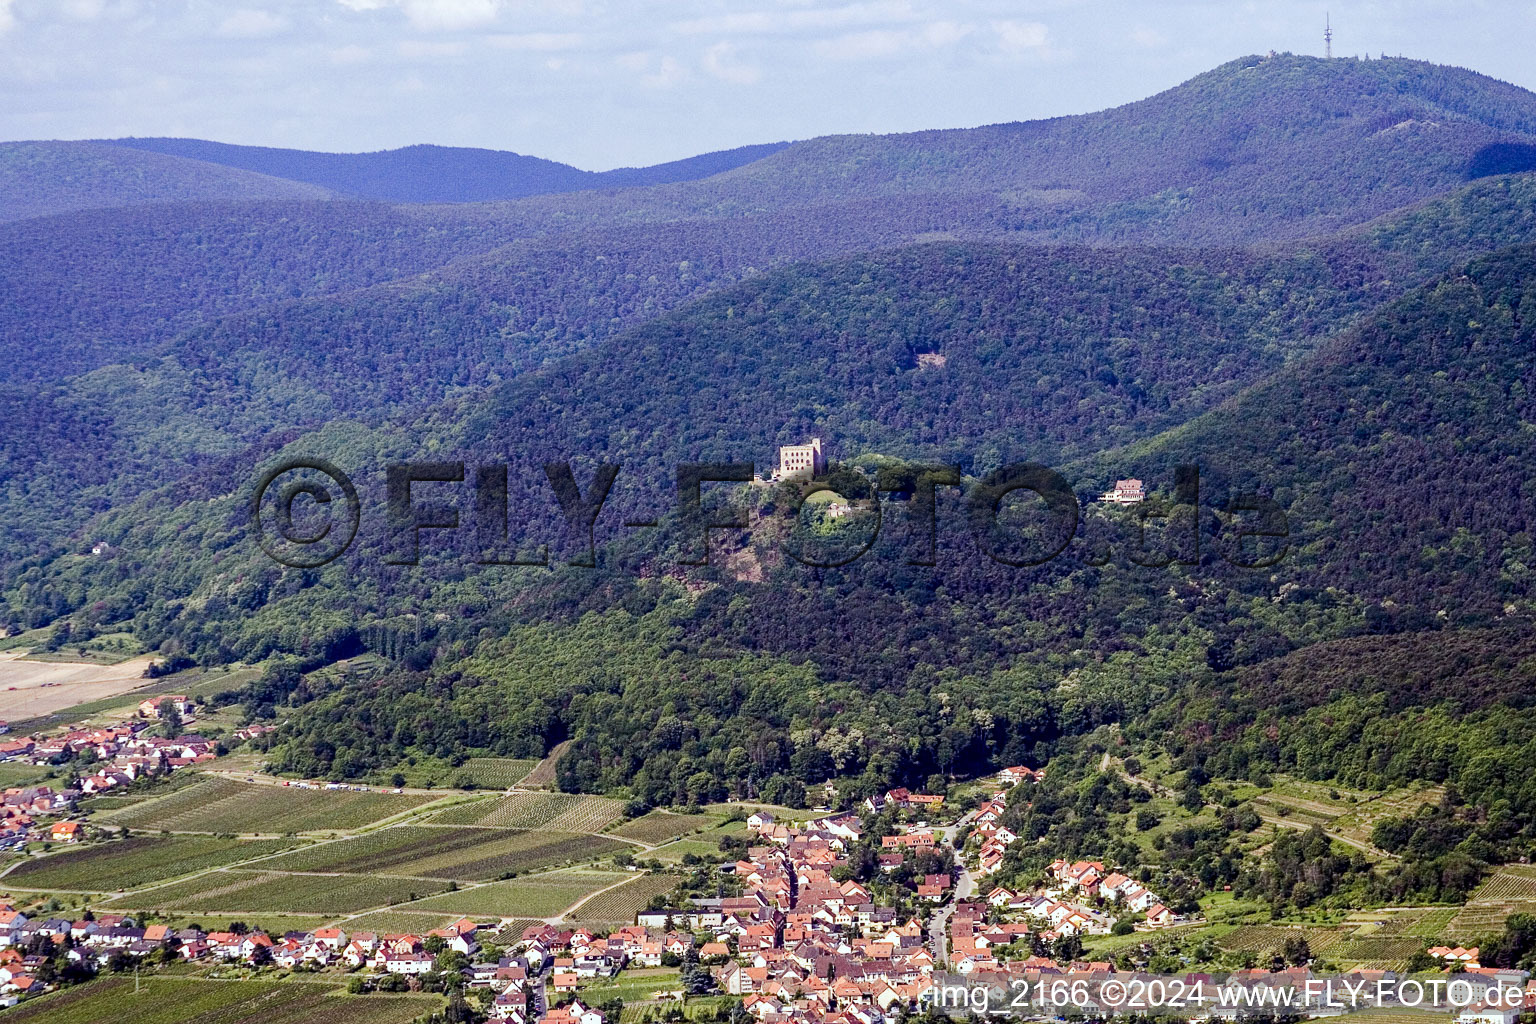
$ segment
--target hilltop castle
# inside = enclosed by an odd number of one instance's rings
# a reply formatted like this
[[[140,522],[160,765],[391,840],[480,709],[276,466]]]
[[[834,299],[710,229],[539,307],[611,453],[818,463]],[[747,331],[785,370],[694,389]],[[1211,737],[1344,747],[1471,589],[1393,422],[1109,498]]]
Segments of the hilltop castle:
[[[779,464],[773,475],[773,480],[807,479],[817,476],[825,472],[826,462],[820,438],[813,438],[808,444],[781,446],[779,450]]]

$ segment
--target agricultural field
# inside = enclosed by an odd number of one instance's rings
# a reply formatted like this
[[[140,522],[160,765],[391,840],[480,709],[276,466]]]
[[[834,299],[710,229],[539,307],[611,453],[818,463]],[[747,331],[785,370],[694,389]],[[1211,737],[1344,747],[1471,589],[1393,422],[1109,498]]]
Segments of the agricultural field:
[[[262,866],[273,870],[347,872],[369,874],[403,874],[466,881],[492,880],[510,871],[525,872],[553,865],[585,861],[631,848],[629,844],[592,835],[544,830],[532,831],[431,826],[392,826],[358,837],[320,844],[269,861]]]
[[[720,857],[718,841],[710,841],[699,838],[677,840],[645,851],[644,856],[648,859],[653,858],[665,864],[675,865],[681,862],[685,856],[691,854],[699,858]]]
[[[680,971],[676,968],[626,968],[612,979],[601,979],[580,989],[580,998],[589,1003],[599,1005],[615,998],[622,999],[626,1005],[638,1003],[655,1002],[664,994],[681,990]]]
[[[1328,947],[1325,952],[1326,958],[1348,969],[1357,966],[1385,969],[1402,969],[1413,955],[1424,946],[1424,940],[1410,936],[1388,936],[1377,935],[1363,938],[1349,937]]]
[[[1458,907],[1438,907],[1431,909],[1410,926],[1407,933],[1416,937],[1438,941],[1449,934],[1449,925],[1459,911]]]
[[[103,815],[105,821],[138,829],[193,832],[283,834],[310,831],[339,831],[353,829],[407,811],[435,798],[428,796],[366,792],[315,790],[260,784],[247,784],[224,778],[211,777],[168,796]]]
[[[443,1006],[442,997],[420,994],[374,994],[350,997],[336,984],[306,982],[224,981],[148,976],[137,982],[131,977],[110,977],[33,1000],[5,1012],[5,1021],[20,1024],[100,1024],[105,1021],[131,1021],[136,1024],[304,1024],[323,1019],[329,1024],[406,1024]]]
[[[628,883],[596,894],[576,907],[566,915],[565,920],[585,924],[624,925],[633,924],[638,913],[647,907],[653,897],[671,893],[677,886],[680,880],[679,876],[666,874],[648,874],[638,876]]]
[[[660,845],[688,834],[720,824],[725,820],[724,815],[703,813],[697,814],[682,814],[657,810],[611,829],[611,834],[631,839],[652,846]]]
[[[195,878],[121,896],[104,905],[110,910],[134,909],[197,915],[298,911],[333,916],[409,901],[443,891],[447,885],[436,880],[352,875],[287,874],[267,871],[225,869],[201,875]]]
[[[468,758],[459,769],[457,775],[471,781],[475,787],[485,789],[509,789],[523,780],[537,765],[538,761],[501,758]]]
[[[262,931],[273,937],[280,936],[289,931],[310,932],[331,923],[336,915],[304,914],[281,912],[262,912],[203,916],[177,915],[172,919],[178,926],[189,923],[196,924],[206,930],[225,930],[231,923],[240,922],[253,931]],[[192,969],[195,974],[196,965],[183,965]]]
[[[160,881],[275,853],[292,844],[286,840],[234,840],[203,836],[176,836],[168,837],[137,837],[74,849],[22,862],[4,876],[4,884],[21,888],[89,892],[109,892],[136,888]]]
[[[1408,928],[1413,922],[1412,914],[1394,925],[1391,913],[1353,915],[1342,924],[1334,927],[1309,927],[1270,925],[1250,925],[1238,927],[1215,941],[1224,949],[1235,952],[1252,952],[1262,961],[1281,952],[1286,941],[1295,936],[1305,937],[1312,954],[1347,969],[1358,967],[1394,970],[1402,969],[1413,955],[1425,945],[1425,939],[1409,934],[1393,934],[1386,929]],[[1364,920],[1368,916],[1387,920]]]
[[[347,932],[371,931],[380,934],[391,934],[402,933],[421,934],[452,922],[460,916],[437,911],[419,912],[404,909],[390,909],[370,912],[344,919],[337,925]]]
[[[441,895],[412,905],[412,910],[440,910],[457,915],[476,917],[486,916],[506,918],[556,918],[581,901],[602,889],[631,877],[626,873],[583,870],[565,870],[488,884]]]
[[[496,945],[507,946],[515,945],[521,938],[522,933],[528,926],[542,924],[542,921],[530,919],[509,919],[503,921],[501,926],[491,939]]]
[[[1474,941],[1489,933],[1502,930],[1506,919],[1513,913],[1536,913],[1536,865],[1502,865],[1471,894],[1467,904],[1458,911],[1444,929],[1448,939],[1460,942]]]
[[[0,718],[14,722],[45,716],[83,703],[117,696],[145,685],[144,672],[153,659],[146,655],[110,665],[90,663],[25,660],[16,652],[0,653]]]
[[[1471,896],[1471,902],[1482,903],[1496,903],[1536,901],[1536,865],[1506,865],[1497,869]]]
[[[0,788],[5,788],[28,785],[48,776],[49,772],[47,768],[25,763],[8,763],[0,763]]]
[[[1337,929],[1329,928],[1308,928],[1273,925],[1244,925],[1236,928],[1216,940],[1223,949],[1234,952],[1252,952],[1261,958],[1275,955],[1281,951],[1286,941],[1297,936],[1304,937],[1314,954],[1331,956],[1328,950],[1343,939],[1344,933]]]
[[[623,816],[623,803],[604,797],[557,793],[515,793],[499,799],[464,803],[444,810],[428,819],[436,824],[583,832],[599,832]]]

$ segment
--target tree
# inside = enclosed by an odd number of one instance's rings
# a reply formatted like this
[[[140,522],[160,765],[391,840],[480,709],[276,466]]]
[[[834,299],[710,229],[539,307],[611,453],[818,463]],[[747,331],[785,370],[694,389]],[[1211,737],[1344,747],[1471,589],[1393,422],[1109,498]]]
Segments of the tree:
[[[1312,960],[1312,953],[1305,937],[1297,935],[1287,937],[1283,944],[1281,954],[1286,963],[1295,966],[1304,966]]]
[[[174,701],[169,698],[165,698],[160,701],[157,707],[160,720],[160,729],[162,736],[168,739],[173,739],[181,734],[183,723],[180,713]]]

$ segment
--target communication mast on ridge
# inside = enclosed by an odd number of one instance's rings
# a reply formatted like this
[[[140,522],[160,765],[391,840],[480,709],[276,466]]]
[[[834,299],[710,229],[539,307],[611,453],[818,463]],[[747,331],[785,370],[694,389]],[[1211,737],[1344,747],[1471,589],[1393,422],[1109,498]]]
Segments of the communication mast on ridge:
[[[1331,23],[1331,17],[1325,13],[1325,59],[1331,59],[1331,42],[1332,38]]]

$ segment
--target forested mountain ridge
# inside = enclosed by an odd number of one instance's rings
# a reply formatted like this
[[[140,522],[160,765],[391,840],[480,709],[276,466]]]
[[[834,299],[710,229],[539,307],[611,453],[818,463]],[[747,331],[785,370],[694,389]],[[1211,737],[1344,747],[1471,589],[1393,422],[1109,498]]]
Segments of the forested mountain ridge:
[[[317,186],[183,158],[92,143],[54,142],[0,142],[0,222],[78,210],[190,201],[325,198],[332,193]]]
[[[516,199],[539,194],[659,184],[696,179],[730,170],[782,149],[788,143],[768,143],[709,153],[652,166],[591,172],[553,161],[502,151],[423,145],[369,153],[331,153],[234,145],[184,138],[118,138],[102,143],[194,159],[315,185],[344,196],[407,203],[458,203]]]
[[[311,428],[339,415],[403,419],[459,391],[494,385],[667,313],[668,309],[807,252],[825,254],[908,240],[947,222],[981,235],[990,229],[985,206],[970,221],[953,221],[952,210],[896,204],[881,217],[865,209],[829,211],[820,234],[808,235],[795,217],[693,223],[518,242],[415,279],[230,314],[187,332],[167,348],[150,345],[154,313],[198,281],[157,260],[143,259],[145,347],[134,365],[108,366],[58,387],[14,386],[0,392],[14,430],[0,454],[13,497],[1,512],[9,559],[38,557],[92,515],[190,471],[259,448],[267,432]],[[889,256],[789,272],[798,283],[764,312],[726,324],[718,315],[762,292],[752,287],[679,320],[698,340],[666,346],[680,354],[710,347],[752,350],[796,319],[810,315],[813,331],[768,354],[772,367],[821,365],[823,347],[844,336],[883,360],[880,337],[900,323],[894,358],[909,370],[923,351],[958,360],[943,373],[915,376],[924,398],[971,407],[999,390],[996,375],[967,356],[966,330],[1072,336],[1082,349],[1069,368],[1058,345],[1029,356],[1039,362],[1019,394],[1057,389],[1049,405],[996,420],[1018,434],[1031,424],[1034,457],[1048,459],[1142,436],[1208,408],[1370,307],[1457,257],[1536,235],[1536,176],[1493,180],[1341,238],[1254,254],[1237,251],[1035,251],[1018,245],[932,248],[942,259]],[[363,241],[360,263],[335,262],[338,282],[409,246],[423,256],[487,240],[467,225],[425,229],[385,208],[322,204],[322,215],[292,218],[274,207],[269,229],[233,235],[218,230],[230,222],[203,214],[156,245],[234,246],[231,259],[212,259],[244,287],[265,287],[267,278],[237,268],[328,221]],[[627,339],[563,373],[615,374],[614,394],[649,376],[631,365]],[[291,279],[319,285],[311,270],[330,249],[316,244],[297,249]],[[806,422],[778,413],[778,441],[803,430],[840,430],[836,417]],[[892,423],[878,442],[889,453],[918,450],[922,443]],[[59,275],[76,291],[100,279],[104,309],[118,293],[108,277]],[[49,322],[18,315],[12,325],[18,351]],[[892,315],[855,312],[914,289]],[[919,303],[927,300],[965,326],[944,328]],[[213,302],[237,300],[215,276],[204,286]],[[819,404],[837,407],[836,378],[828,377]],[[571,450],[589,448],[608,428],[597,426]],[[969,441],[955,437],[950,453],[970,459]],[[286,264],[273,264],[273,288],[285,287]],[[747,387],[741,402],[751,404],[766,385]],[[673,388],[663,379],[646,386],[661,396]],[[987,438],[988,446],[1011,440],[1006,429]],[[125,303],[124,327],[135,323],[136,307]],[[998,278],[1002,254],[1016,269]],[[946,356],[945,336],[962,341]],[[87,319],[78,336],[96,337]],[[816,322],[834,308],[840,320]],[[1006,289],[988,297],[987,281]],[[68,352],[63,333],[52,347]]]
[[[1501,153],[1536,145],[1536,99],[1529,92],[1465,70],[1400,59],[1331,61],[1286,55],[1235,60],[1152,98],[1099,113],[1017,123],[886,136],[833,136],[784,146],[750,147],[647,169],[615,171],[593,190],[520,199],[524,216],[573,228],[743,214],[880,196],[991,192],[1010,205],[1012,228],[1059,240],[1229,243],[1300,237],[1339,229],[1455,187],[1476,174],[1515,169]],[[230,148],[189,140],[120,140],[116,143],[13,144],[10,176],[0,173],[0,193],[31,196],[0,220],[80,206],[63,195],[51,209],[40,205],[53,187],[14,155],[45,146],[61,161],[73,146],[99,163],[103,153],[169,162],[167,168],[209,167],[203,162],[131,147],[150,144],[278,169],[327,156]],[[454,150],[335,157],[374,161],[363,196],[412,196],[421,187],[417,156],[453,158]],[[121,202],[196,198],[173,173],[153,196],[153,178],[135,184]],[[118,205],[108,178],[87,205]],[[315,179],[348,183],[347,173],[334,177],[307,172]],[[317,186],[295,181],[287,186],[313,194]]]
[[[762,160],[714,178],[619,195],[546,196],[529,203],[574,217],[652,220],[687,215],[732,214],[873,195],[892,196],[968,191],[993,193],[1011,206],[1010,228],[1056,241],[1246,244],[1336,231],[1458,186],[1487,166],[1487,148],[1536,143],[1536,95],[1466,70],[1401,59],[1335,61],[1285,55],[1240,58],[1150,98],[1106,111],[1045,120],[884,136],[834,136],[799,142]]]
[[[1536,362],[1531,353],[1536,334],[1536,250],[1526,245],[1474,260],[1463,271],[1370,315],[1366,322],[1218,409],[1159,437],[1099,459],[1100,466],[1134,464],[1150,474],[1170,472],[1174,463],[1197,461],[1222,485],[1235,491],[1262,484],[1289,505],[1294,541],[1311,586],[1340,586],[1409,615],[1422,625],[1446,617],[1477,623],[1532,611],[1536,494],[1529,474],[1536,434]]]
[[[487,397],[452,402],[405,429],[364,432],[338,424],[292,447],[327,453],[366,474],[358,479],[376,507],[381,500],[374,465],[427,449],[473,462],[511,457],[513,518],[527,543],[550,538],[532,527],[559,523],[537,465],[546,458],[620,462],[626,467],[606,512],[616,522],[672,502],[671,471],[683,460],[739,457],[766,463],[775,445],[813,431],[845,456],[872,454],[956,462],[975,475],[1013,459],[1091,450],[1094,437],[1154,427],[1197,395],[1179,389],[1192,375],[1215,383],[1214,369],[1247,360],[1262,378],[1274,332],[1267,324],[1248,349],[1236,328],[1265,312],[1252,305],[1225,264],[1219,274],[1156,252],[1133,264],[1123,254],[931,245],[870,259],[772,274],[502,386]],[[1490,399],[1477,390],[1474,358],[1520,377],[1522,329],[1518,321],[1473,352],[1418,348],[1444,318],[1491,323],[1507,288],[1491,296],[1456,285],[1484,274],[1519,275],[1529,250],[1508,249],[1391,307],[1207,417],[1227,427],[1193,432],[1186,426],[1114,456],[1113,470],[1169,479],[1173,461],[1199,461],[1207,474],[1208,498],[1251,484],[1280,501],[1291,517],[1296,549],[1284,579],[1300,584],[1299,620],[1210,619],[1201,629],[1233,634],[1239,660],[1363,626],[1369,614],[1401,629],[1404,622],[1483,621],[1530,600],[1524,582],[1469,591],[1450,604],[1461,526],[1486,533],[1495,548],[1477,557],[1504,557],[1506,536],[1517,542],[1522,507],[1480,499],[1440,525],[1382,526],[1383,508],[1419,515],[1422,502],[1393,463],[1360,463],[1380,446],[1429,444],[1429,470],[1501,481],[1516,451],[1492,458],[1500,446],[1520,444],[1504,418],[1520,408],[1484,415],[1490,437],[1461,428],[1462,450],[1414,435],[1419,423],[1385,414],[1344,432],[1316,404],[1371,387],[1407,410],[1422,402],[1431,431],[1448,430]],[[345,566],[332,566],[296,592],[246,543],[234,465],[178,486],[178,510],[153,511],[163,495],[111,514],[96,527],[119,549],[112,560],[64,557],[45,573],[33,569],[12,604],[46,621],[60,598],[74,605],[90,594],[98,603],[91,616],[136,614],[136,632],[175,637],[182,649],[247,657],[292,647],[301,635],[273,629],[297,614],[321,632],[363,601],[375,614],[392,615],[391,589],[404,587],[413,602],[452,594],[470,620],[523,589],[523,576],[500,569],[471,574],[468,589],[450,582],[466,554],[437,550],[439,569],[379,572],[379,522],[369,523]],[[810,636],[864,635],[847,617],[881,616],[891,599],[875,592],[927,591],[904,570],[878,560],[838,575],[855,588],[834,601],[818,587],[800,588],[788,564],[762,586],[746,586],[751,615],[731,615],[737,643],[787,654],[781,628],[789,619],[817,623]],[[970,544],[958,538],[946,571],[949,597],[903,627],[949,636],[954,664],[994,665],[1010,649],[983,617],[962,626],[956,616],[1003,614],[990,595],[1010,588],[997,572],[960,555]],[[1085,628],[1111,629],[1136,583],[1070,559],[1046,572],[1088,574],[1068,587],[1076,596],[1015,594],[1005,614],[1029,616],[1064,638]],[[1315,421],[1346,437],[1364,428],[1366,442],[1336,449],[1340,461],[1319,470],[1373,485],[1363,492],[1324,495],[1299,487],[1292,459],[1276,462],[1292,445],[1328,452]],[[932,639],[887,652],[829,646],[819,653],[836,672],[910,672]],[[1357,362],[1363,373],[1381,373],[1375,350],[1410,352],[1423,378],[1327,376]],[[1139,293],[1142,305],[1097,302],[1078,308],[1041,302],[1076,280],[1083,297]],[[660,550],[616,553],[619,576],[676,560],[677,542]],[[1430,538],[1442,538],[1447,556],[1401,573],[1407,542],[1414,560]],[[1185,614],[1183,603],[1142,609],[1146,624],[1169,628]],[[1103,345],[1121,329],[1116,318],[1131,317],[1139,345]],[[946,358],[942,366],[923,366],[914,338]],[[1299,312],[1327,293],[1285,292]],[[1341,520],[1319,521],[1317,503],[1339,502]],[[1350,541],[1360,531],[1385,531],[1368,547]],[[1191,293],[1202,297],[1198,311],[1173,301]],[[558,586],[534,603],[569,601]],[[1242,413],[1244,402],[1264,404],[1264,416]],[[955,284],[964,281],[974,305],[959,300]],[[1065,467],[1086,485],[1100,479]],[[600,544],[624,535],[609,525]],[[1261,286],[1273,267],[1253,271]]]

